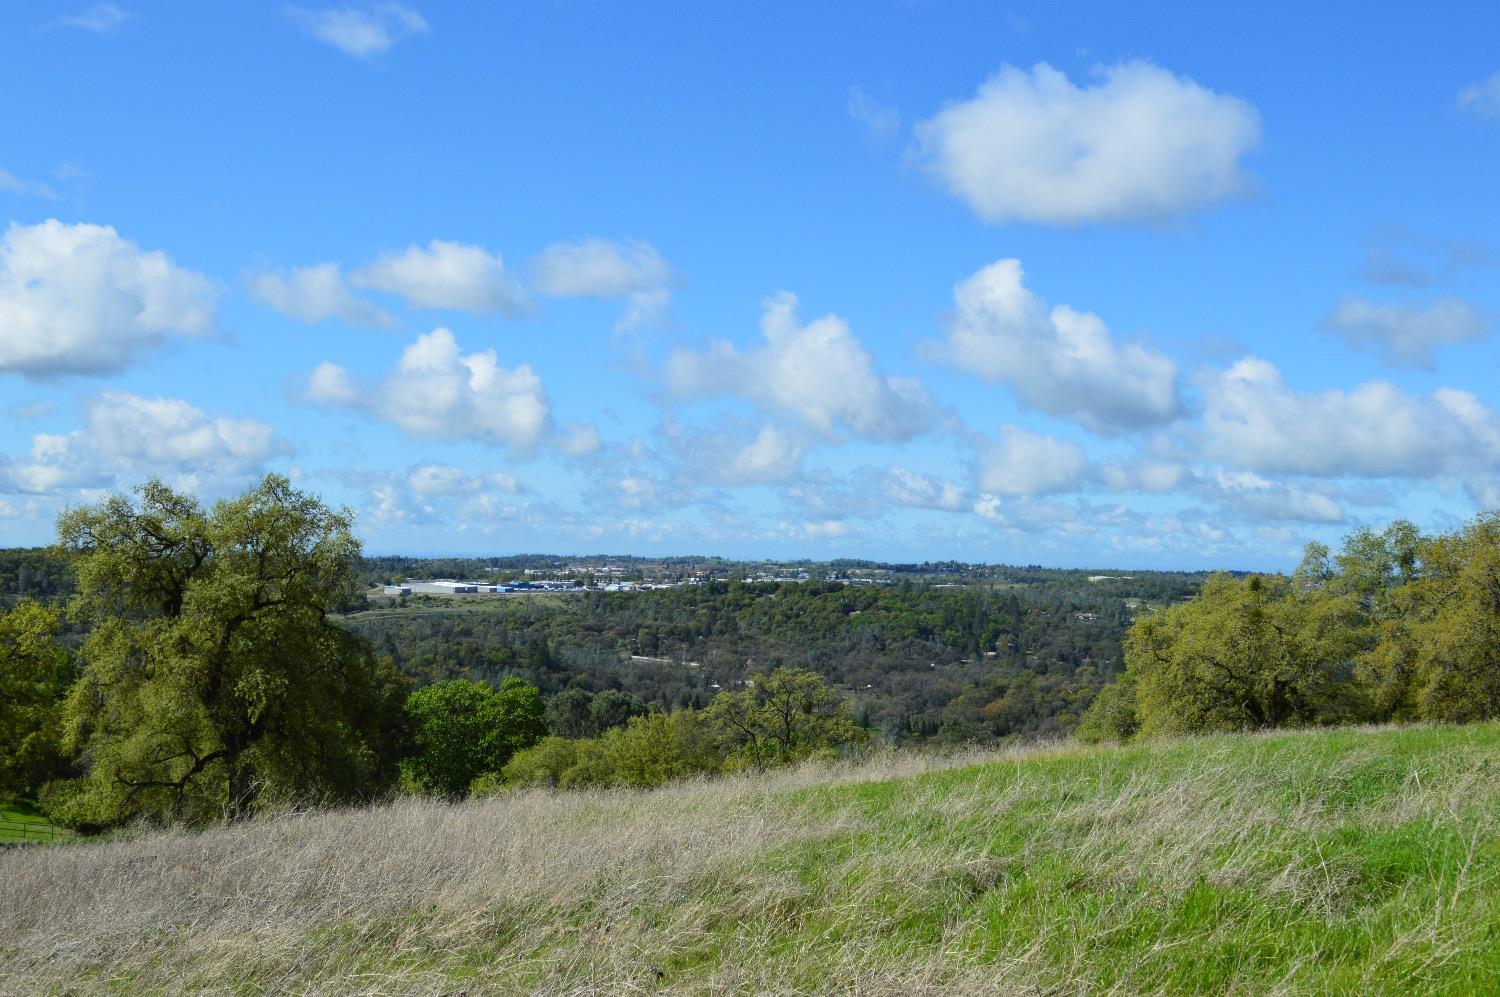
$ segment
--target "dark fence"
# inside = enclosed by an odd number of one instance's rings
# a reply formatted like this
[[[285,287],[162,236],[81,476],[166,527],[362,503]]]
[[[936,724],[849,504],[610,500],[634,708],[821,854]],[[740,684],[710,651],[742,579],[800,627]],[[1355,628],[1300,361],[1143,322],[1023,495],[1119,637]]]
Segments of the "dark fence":
[[[61,840],[71,835],[68,831],[43,823],[0,819],[0,845]]]

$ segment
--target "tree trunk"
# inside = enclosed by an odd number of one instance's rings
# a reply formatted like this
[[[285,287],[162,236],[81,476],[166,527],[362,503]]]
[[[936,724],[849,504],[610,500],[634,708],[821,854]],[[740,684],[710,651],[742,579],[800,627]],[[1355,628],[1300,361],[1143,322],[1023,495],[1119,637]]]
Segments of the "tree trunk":
[[[238,751],[227,762],[228,780],[228,796],[226,808],[226,820],[232,823],[245,819],[253,815],[255,811],[257,789],[252,771],[241,762]]]

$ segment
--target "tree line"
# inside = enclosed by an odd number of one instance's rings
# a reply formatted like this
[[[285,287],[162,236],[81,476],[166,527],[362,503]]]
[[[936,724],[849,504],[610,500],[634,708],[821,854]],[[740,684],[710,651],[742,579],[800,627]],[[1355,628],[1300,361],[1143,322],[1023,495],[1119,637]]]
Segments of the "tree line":
[[[1125,642],[1125,673],[1101,692],[1079,728],[1082,736],[1097,739],[1367,722],[1467,722],[1500,717],[1500,514],[1488,513],[1455,531],[1425,537],[1408,521],[1397,521],[1381,532],[1363,528],[1347,536],[1337,553],[1321,543],[1311,543],[1293,575],[1209,578],[1197,599],[1144,616],[1131,627]]]
[[[58,534],[75,586],[66,614],[80,641],[65,641],[61,607],[26,598],[0,616],[0,796],[33,796],[53,821],[89,832],[145,820],[194,824],[237,819],[280,806],[369,800],[397,790],[463,795],[486,776],[495,786],[509,765],[549,735],[589,759],[589,774],[558,782],[644,785],[691,771],[783,763],[858,740],[860,733],[841,701],[818,676],[786,668],[755,678],[755,685],[719,696],[704,709],[663,718],[626,693],[577,690],[544,701],[538,688],[512,676],[495,685],[459,679],[416,689],[366,638],[342,625],[337,611],[360,589],[361,556],[350,518],[275,475],[249,492],[209,507],[158,482],[60,516]],[[657,736],[664,723],[673,731],[693,731],[674,741]]]

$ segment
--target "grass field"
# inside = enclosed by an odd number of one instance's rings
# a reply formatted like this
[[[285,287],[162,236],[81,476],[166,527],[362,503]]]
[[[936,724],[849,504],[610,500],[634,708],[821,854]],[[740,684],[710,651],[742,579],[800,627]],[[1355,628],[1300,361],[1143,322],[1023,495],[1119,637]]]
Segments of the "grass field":
[[[632,793],[526,794],[456,805],[410,800],[373,810],[291,815],[238,827],[0,853],[0,992],[187,991],[350,993],[1117,993],[1497,993],[1500,981],[1500,727],[1487,725],[1221,737],[1123,748],[1064,746],[945,761],[908,756]]]
[[[61,840],[71,837],[71,833],[64,829],[55,827],[28,801],[0,802],[0,844],[41,841]]]

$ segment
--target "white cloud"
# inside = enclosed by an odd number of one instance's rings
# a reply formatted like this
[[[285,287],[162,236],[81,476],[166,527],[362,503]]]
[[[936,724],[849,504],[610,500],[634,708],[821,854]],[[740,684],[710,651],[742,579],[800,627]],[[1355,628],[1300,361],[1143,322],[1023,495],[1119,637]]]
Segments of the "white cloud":
[[[885,497],[896,504],[909,507],[958,511],[965,507],[967,500],[963,487],[956,482],[937,478],[931,475],[891,464],[878,474],[879,486]]]
[[[665,323],[670,306],[671,292],[664,287],[651,290],[634,292],[627,297],[625,309],[613,326],[616,332],[627,333],[660,326]]]
[[[1458,96],[1458,107],[1484,117],[1500,117],[1500,71],[1484,80],[1475,82],[1463,87]]]
[[[0,243],[0,370],[36,377],[68,373],[97,374],[117,371],[129,365],[139,353],[157,347],[168,335],[203,336],[214,331],[215,284],[200,274],[176,267],[161,251],[144,251],[106,225],[68,224],[53,220],[30,226],[11,223]]]
[[[663,322],[670,304],[670,286],[675,278],[670,267],[651,244],[640,240],[617,241],[597,238],[553,243],[542,251],[531,263],[537,290],[544,294],[559,297],[580,297],[610,300],[623,299],[627,306],[615,326],[616,332],[628,332],[659,325]]]
[[[52,199],[56,198],[56,193],[50,185],[39,181],[25,181],[5,169],[0,168],[0,191],[6,191],[14,193]]]
[[[945,359],[956,367],[990,381],[1006,384],[1024,404],[1047,413],[1072,419],[1093,430],[1108,433],[1128,432],[1174,420],[1182,412],[1175,364],[1164,355],[1140,343],[1117,343],[1098,316],[1060,305],[1048,310],[1042,300],[1025,288],[1021,262],[1006,258],[984,268],[955,288],[956,311],[942,351]]]
[[[972,511],[986,521],[1016,536],[1032,536],[1049,533],[1094,533],[1095,527],[1080,517],[1078,511],[1060,502],[1023,496],[1004,497],[993,494],[982,494],[973,502]]]
[[[1376,303],[1355,295],[1347,295],[1321,323],[1322,328],[1335,333],[1352,348],[1373,350],[1392,366],[1433,369],[1433,352],[1441,346],[1483,339],[1487,332],[1487,323],[1477,308],[1465,301],[1448,298],[1438,300],[1425,307]]]
[[[1273,480],[1250,472],[1236,472],[1219,469],[1214,471],[1205,483],[1205,492],[1218,501],[1256,519],[1281,520],[1318,523],[1338,523],[1344,519],[1343,510],[1335,499],[1324,491],[1313,490],[1293,483]]]
[[[394,315],[353,295],[337,263],[324,263],[278,271],[264,271],[248,274],[245,279],[247,289],[251,295],[284,315],[308,323],[315,323],[335,318],[357,325],[391,328],[397,324]]]
[[[426,248],[413,245],[402,251],[384,254],[372,263],[354,272],[350,279],[355,286],[398,295],[411,307],[451,309],[482,313],[520,314],[526,306],[525,294],[520,285],[505,269],[501,257],[478,246],[433,239]]]
[[[554,243],[543,250],[532,262],[537,287],[545,294],[563,297],[622,298],[634,293],[660,288],[672,280],[672,271],[653,246],[641,240],[616,241],[597,238]]]
[[[894,138],[901,126],[901,114],[897,108],[869,97],[858,85],[850,88],[847,105],[847,111],[851,119],[861,125],[872,139],[882,143]]]
[[[425,463],[400,471],[367,471],[343,469],[323,472],[363,491],[368,498],[362,504],[361,521],[381,525],[425,525],[456,523],[462,528],[470,524],[512,519],[526,506],[506,500],[528,490],[513,476],[501,472],[475,473],[441,463]]]
[[[670,356],[664,373],[668,388],[680,397],[736,396],[748,399],[770,410],[795,416],[822,434],[833,438],[841,427],[867,439],[906,440],[930,429],[936,409],[923,384],[918,379],[879,375],[874,368],[873,359],[839,316],[827,315],[803,326],[798,316],[796,296],[783,292],[768,299],[761,322],[764,344],[743,354],[726,341],[713,341],[703,353],[679,349]]]
[[[986,222],[1026,221],[1070,224],[1168,218],[1241,192],[1247,182],[1239,160],[1258,143],[1260,128],[1257,111],[1242,99],[1214,92],[1151,64],[1137,61],[1100,68],[1097,85],[1080,87],[1044,62],[1029,72],[1008,65],[982,84],[974,98],[951,105],[916,127],[919,152],[928,169]]]
[[[429,463],[414,467],[406,476],[405,483],[413,494],[425,497],[433,497],[474,494],[485,491],[497,491],[509,494],[515,494],[523,490],[519,481],[511,475],[498,472],[486,474],[473,474],[458,468],[443,464]]]
[[[123,392],[105,392],[86,405],[88,443],[95,452],[127,468],[148,474],[162,467],[188,468],[230,475],[247,473],[285,448],[276,441],[271,427],[254,419],[211,418],[204,411],[184,401],[167,398],[148,398]]]
[[[386,52],[399,41],[411,36],[425,34],[431,29],[420,13],[400,3],[384,2],[366,6],[316,9],[288,6],[285,11],[307,34],[357,58],[370,59]]]
[[[771,425],[761,427],[755,439],[732,452],[723,460],[718,478],[726,484],[758,484],[783,482],[796,475],[800,468],[804,448],[787,433]]]
[[[998,439],[985,445],[980,454],[977,467],[978,487],[981,492],[997,495],[1037,495],[1071,491],[1082,487],[1089,472],[1089,465],[1083,449],[1074,443],[1030,432],[1015,426],[1004,426]]]
[[[783,522],[780,526],[782,531],[800,539],[809,540],[835,540],[846,536],[851,532],[848,524],[839,520],[825,520],[823,521],[805,521],[798,523]]]
[[[29,459],[0,469],[0,490],[45,493],[67,488],[102,487],[115,483],[132,484],[146,476],[176,476],[198,484],[207,481],[235,481],[257,473],[268,460],[289,450],[269,426],[256,420],[213,416],[182,400],[114,391],[103,393],[85,402],[85,427],[68,434],[35,434]]]
[[[360,386],[345,368],[325,361],[310,374],[304,397],[311,402],[360,409],[373,418],[393,424],[411,436],[433,439],[468,439],[494,446],[504,446],[525,454],[554,435],[549,402],[538,375],[525,363],[511,370],[500,366],[494,349],[463,355],[451,331],[441,327],[420,337],[405,349],[396,369],[371,386]]]
[[[575,457],[587,455],[599,451],[601,444],[596,427],[580,422],[572,421],[564,424],[557,433],[554,441],[559,449],[566,455]]]
[[[107,33],[116,29],[132,15],[115,4],[106,2],[94,4],[76,14],[63,17],[53,23],[97,33]]]
[[[304,394],[305,400],[318,404],[350,406],[356,404],[359,399],[359,390],[349,372],[340,365],[326,361],[319,364],[309,375]]]
[[[1431,477],[1491,466],[1500,459],[1500,418],[1469,392],[1443,388],[1424,396],[1412,395],[1385,381],[1368,381],[1347,392],[1339,389],[1302,393],[1289,388],[1277,367],[1263,360],[1247,356],[1206,384],[1204,425],[1206,454],[1231,466],[1264,473],[1287,473],[1323,477]]]
[[[1179,463],[1167,460],[1140,459],[1128,463],[1103,465],[1097,469],[1098,477],[1106,487],[1115,492],[1134,491],[1150,493],[1163,493],[1175,490],[1188,478],[1187,469]]]
[[[778,426],[768,424],[757,427],[745,420],[724,419],[707,429],[688,431],[667,415],[657,430],[662,446],[654,447],[642,442],[634,452],[618,455],[625,465],[638,468],[644,463],[651,463],[669,471],[671,483],[687,492],[709,485],[743,486],[783,484],[800,476],[807,444],[794,433]]]

